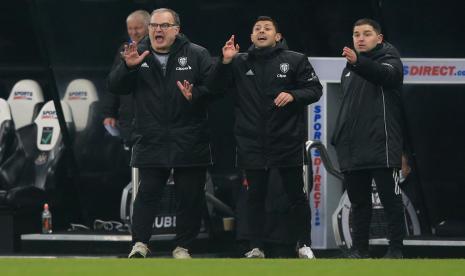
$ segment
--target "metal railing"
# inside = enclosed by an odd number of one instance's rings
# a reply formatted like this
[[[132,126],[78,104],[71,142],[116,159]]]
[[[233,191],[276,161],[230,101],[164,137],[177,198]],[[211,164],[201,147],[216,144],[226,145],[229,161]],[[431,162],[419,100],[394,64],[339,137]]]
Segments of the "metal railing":
[[[335,168],[330,158],[326,148],[321,141],[308,140],[306,143],[306,150],[310,161],[312,160],[311,157],[311,151],[312,149],[316,149],[319,151],[321,159],[325,168],[326,168],[326,171],[337,178],[342,181],[344,179],[343,175],[340,171]]]

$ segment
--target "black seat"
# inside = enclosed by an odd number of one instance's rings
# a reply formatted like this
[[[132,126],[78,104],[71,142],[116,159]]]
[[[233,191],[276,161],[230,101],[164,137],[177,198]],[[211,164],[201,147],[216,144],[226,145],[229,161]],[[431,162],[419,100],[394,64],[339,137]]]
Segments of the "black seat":
[[[53,195],[57,188],[57,181],[56,174],[64,152],[64,146],[57,116],[53,102],[51,101],[43,106],[33,124],[24,126],[17,130],[17,135],[19,139],[19,145],[15,153],[0,166],[0,201],[0,206],[6,206],[17,208],[35,206],[39,206],[47,201],[52,200]],[[68,129],[74,129],[70,108],[66,103],[62,102],[62,106]]]
[[[119,137],[113,137],[107,134],[102,123],[103,120],[98,99],[98,94],[95,85],[90,81],[86,79],[75,79],[67,86],[63,101],[67,102],[71,109],[76,129],[76,131],[73,143],[73,148],[78,170],[78,174],[75,176],[74,180],[80,191],[81,197],[81,210],[83,214],[83,219],[82,223],[91,225],[94,219],[115,220],[118,218],[118,210],[120,194],[125,184],[130,180],[129,169]]]
[[[15,130],[14,125],[11,114],[10,108],[8,104],[5,100],[0,98],[0,164],[2,164],[14,151]]]

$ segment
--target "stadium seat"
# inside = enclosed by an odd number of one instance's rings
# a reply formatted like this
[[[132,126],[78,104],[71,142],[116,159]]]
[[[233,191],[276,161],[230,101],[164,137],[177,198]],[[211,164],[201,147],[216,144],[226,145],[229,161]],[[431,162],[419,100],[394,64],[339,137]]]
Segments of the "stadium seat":
[[[63,100],[69,105],[72,113],[76,128],[76,132],[73,141],[73,150],[77,166],[77,173],[74,179],[75,183],[79,186],[81,197],[81,209],[84,219],[83,223],[89,225],[96,219],[110,220],[114,220],[118,218],[119,197],[124,186],[129,180],[129,168],[125,158],[123,148],[120,139],[107,134],[102,123],[103,119],[96,87],[92,82],[86,79],[74,79],[68,85]],[[105,200],[102,200],[102,194],[105,194]]]
[[[0,206],[7,206],[15,208],[39,206],[45,202],[55,190],[57,186],[56,173],[64,152],[64,145],[54,103],[50,101],[43,106],[33,124],[26,125],[16,131],[21,142],[17,151],[0,166],[0,191]],[[62,107],[65,119],[68,129],[72,130],[74,127],[71,112],[69,106],[65,102],[61,102]]]
[[[5,100],[0,98],[0,165],[7,158],[11,155],[14,150],[13,146],[15,139],[15,131],[14,124],[12,120],[11,112],[10,108],[8,104]]]
[[[43,104],[44,100],[43,94],[42,90],[40,86],[37,81],[26,79],[17,82],[13,87],[7,101],[10,107],[14,123],[16,130],[24,126],[31,124],[36,117]]]
[[[73,147],[78,166],[80,170],[85,172],[90,170],[97,171],[101,170],[102,163],[105,164],[102,154],[102,147],[101,143],[104,130],[100,119],[99,118],[100,114],[98,106],[98,97],[95,85],[90,81],[86,79],[75,79],[68,84],[63,100],[70,107],[75,125],[76,133]]]

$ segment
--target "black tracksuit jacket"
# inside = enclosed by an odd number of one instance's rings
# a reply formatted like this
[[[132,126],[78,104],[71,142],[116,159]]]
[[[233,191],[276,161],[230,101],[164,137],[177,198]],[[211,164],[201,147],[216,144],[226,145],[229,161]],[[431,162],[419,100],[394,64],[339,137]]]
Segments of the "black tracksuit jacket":
[[[288,50],[284,42],[280,42],[275,47],[263,49],[256,49],[252,46],[247,53],[241,53],[236,55],[231,63],[226,65],[219,61],[213,70],[208,82],[210,90],[217,91],[230,86],[235,87],[235,123],[234,130],[237,146],[237,166],[244,169],[258,169],[278,167],[299,166],[303,164],[304,144],[306,138],[305,111],[306,106],[317,101],[322,96],[322,87],[310,63],[305,55]],[[275,107],[274,100],[282,91],[291,93],[295,100],[283,107]]]
[[[109,117],[117,119],[121,132],[121,137],[125,142],[130,144],[131,140],[131,134],[133,125],[134,113],[134,103],[132,94],[126,95],[117,95],[107,92],[103,95],[102,112],[104,119]],[[118,50],[112,66],[112,70],[119,64],[121,60],[121,56],[120,52],[122,52],[126,43],[121,45]]]
[[[134,95],[135,123],[135,142],[131,161],[131,165],[137,167],[171,167],[204,166],[212,163],[207,124],[207,104],[202,96],[209,93],[204,83],[211,67],[211,57],[206,49],[190,42],[182,35],[178,35],[170,50],[166,71],[166,75],[163,74],[161,66],[151,52],[138,67],[129,69],[123,60],[109,73],[108,82],[109,92],[116,94],[126,94],[131,91]],[[177,86],[176,82],[186,80],[193,84],[193,98],[190,103],[183,95]],[[147,36],[139,43],[138,50],[141,54],[146,50],[151,50],[150,41]]]
[[[336,148],[341,171],[380,168],[400,168],[403,144],[402,129],[402,113],[400,93],[403,81],[403,66],[398,52],[391,44],[384,42],[369,52],[359,54],[355,65],[347,64],[341,76],[341,86],[343,97],[337,120],[334,134],[332,138],[332,143]]]

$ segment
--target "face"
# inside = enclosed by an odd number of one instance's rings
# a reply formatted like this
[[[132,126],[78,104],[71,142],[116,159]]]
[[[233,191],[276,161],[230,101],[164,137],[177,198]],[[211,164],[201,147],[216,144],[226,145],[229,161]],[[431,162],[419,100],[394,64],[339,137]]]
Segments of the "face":
[[[260,48],[273,47],[275,46],[277,42],[281,40],[281,34],[276,32],[276,28],[271,21],[258,21],[254,26],[252,31],[251,38],[252,43],[254,44],[256,48]]]
[[[139,42],[148,32],[148,28],[145,24],[143,19],[139,17],[129,17],[127,21],[127,31],[131,41]]]
[[[160,12],[152,15],[149,27],[149,35],[151,43],[152,48],[156,51],[162,53],[168,53],[171,47],[175,40],[176,36],[179,32],[179,26],[174,26],[174,18],[170,12]],[[162,24],[169,26],[164,31],[160,25],[164,25]],[[156,24],[157,26],[155,27],[151,24]]]
[[[371,25],[361,25],[359,26],[355,26],[353,30],[353,41],[355,49],[358,53],[363,52],[367,52],[375,48],[378,44],[382,43],[383,38],[382,34],[377,34]]]

